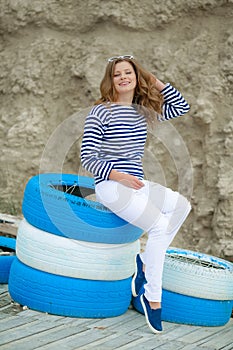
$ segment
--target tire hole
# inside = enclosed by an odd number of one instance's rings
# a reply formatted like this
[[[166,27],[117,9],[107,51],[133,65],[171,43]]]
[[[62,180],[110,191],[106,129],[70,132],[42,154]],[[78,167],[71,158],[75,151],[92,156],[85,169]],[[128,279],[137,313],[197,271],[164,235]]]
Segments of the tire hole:
[[[95,190],[91,188],[88,188],[76,185],[76,184],[71,185],[61,184],[63,185],[51,184],[49,186],[59,191],[64,192],[68,194],[71,194],[78,197],[84,198],[89,196],[95,194]]]
[[[182,256],[175,254],[174,255],[170,254],[169,253],[168,258],[170,258],[176,260],[177,260],[194,265],[196,265],[209,268],[217,269],[221,270],[225,270],[225,267],[220,265],[219,264],[212,261],[208,261],[206,260],[200,259],[193,257]]]

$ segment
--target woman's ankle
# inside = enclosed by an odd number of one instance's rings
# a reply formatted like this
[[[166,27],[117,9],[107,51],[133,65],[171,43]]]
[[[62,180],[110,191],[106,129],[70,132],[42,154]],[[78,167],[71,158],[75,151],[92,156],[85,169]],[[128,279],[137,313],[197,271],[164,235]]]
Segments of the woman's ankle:
[[[161,303],[159,302],[155,302],[149,301],[149,306],[150,304],[151,309],[153,309],[153,310],[161,308]]]

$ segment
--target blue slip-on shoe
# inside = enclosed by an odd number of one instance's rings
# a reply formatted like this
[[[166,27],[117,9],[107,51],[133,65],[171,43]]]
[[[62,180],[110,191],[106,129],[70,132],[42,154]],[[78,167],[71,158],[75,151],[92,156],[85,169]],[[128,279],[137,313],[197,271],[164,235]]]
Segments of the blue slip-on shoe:
[[[132,295],[135,297],[137,297],[142,286],[146,281],[144,272],[143,271],[143,263],[141,259],[139,254],[137,254],[136,259],[135,270],[136,268],[135,272],[134,276],[133,276],[131,285]]]
[[[147,323],[149,327],[152,331],[154,333],[161,333],[162,331],[161,313],[162,309],[161,308],[157,309],[151,309],[149,302],[144,295],[143,293],[140,297],[141,304],[143,308]]]

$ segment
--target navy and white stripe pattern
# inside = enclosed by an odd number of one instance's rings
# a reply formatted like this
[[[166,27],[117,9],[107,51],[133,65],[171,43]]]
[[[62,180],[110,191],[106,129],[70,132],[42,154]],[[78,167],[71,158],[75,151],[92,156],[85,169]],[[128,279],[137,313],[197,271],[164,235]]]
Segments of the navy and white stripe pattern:
[[[189,111],[190,107],[184,98],[178,90],[177,90],[169,84],[166,84],[165,88],[161,91],[164,97],[164,102],[162,110],[162,116],[158,117],[159,122],[160,121],[164,121],[172,119],[183,115]]]
[[[147,134],[147,124],[144,116],[140,115],[133,106],[125,106],[118,104],[110,103],[105,105],[101,104],[93,107],[86,119],[81,150],[81,160],[83,167],[94,175],[96,184],[104,180],[107,180],[112,169],[133,175],[143,180],[143,171],[142,160]],[[163,121],[175,118],[188,112],[190,108],[188,104],[180,93],[168,83],[165,87],[161,92],[164,96],[163,113],[157,120]]]

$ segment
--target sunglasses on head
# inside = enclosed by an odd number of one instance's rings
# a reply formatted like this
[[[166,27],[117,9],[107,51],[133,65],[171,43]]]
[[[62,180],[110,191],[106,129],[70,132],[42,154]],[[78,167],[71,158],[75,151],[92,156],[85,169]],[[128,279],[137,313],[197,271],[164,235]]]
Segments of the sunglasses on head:
[[[112,62],[116,60],[122,60],[127,59],[131,60],[134,59],[134,56],[130,55],[125,55],[121,56],[114,56],[108,59],[108,62]]]

